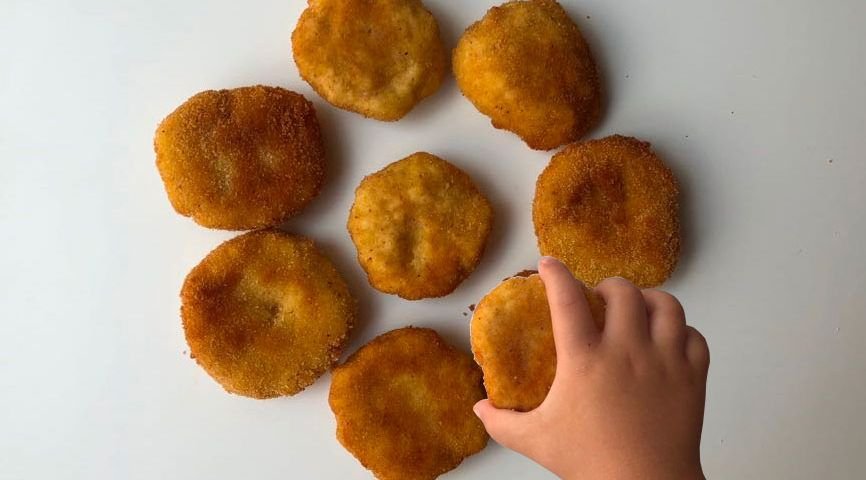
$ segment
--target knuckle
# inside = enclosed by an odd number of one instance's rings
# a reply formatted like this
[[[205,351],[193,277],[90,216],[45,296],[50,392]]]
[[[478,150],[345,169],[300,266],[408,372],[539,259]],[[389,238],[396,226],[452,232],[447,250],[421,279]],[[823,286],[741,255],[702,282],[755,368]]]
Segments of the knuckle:
[[[640,297],[640,290],[629,281],[627,279],[620,277],[611,277],[601,281],[596,288],[599,291],[604,295],[620,295],[634,297]]]
[[[669,312],[681,317],[685,316],[683,307],[680,301],[676,297],[669,293],[658,289],[649,289],[644,291],[644,295],[655,303],[658,308],[664,311]]]
[[[561,307],[565,309],[572,309],[577,308],[580,304],[580,300],[574,292],[568,291],[562,291],[557,297],[556,303]]]
[[[633,286],[629,281],[622,277],[608,277],[600,282],[598,286],[604,286],[608,288],[625,288]]]
[[[705,337],[698,331],[689,325],[688,325],[688,341],[695,360],[703,370],[707,370],[709,368],[710,360],[710,353],[709,346]]]
[[[703,349],[708,351],[708,344],[706,338],[698,330],[691,326],[687,327],[690,337],[694,338],[694,341],[700,344],[703,348]]]

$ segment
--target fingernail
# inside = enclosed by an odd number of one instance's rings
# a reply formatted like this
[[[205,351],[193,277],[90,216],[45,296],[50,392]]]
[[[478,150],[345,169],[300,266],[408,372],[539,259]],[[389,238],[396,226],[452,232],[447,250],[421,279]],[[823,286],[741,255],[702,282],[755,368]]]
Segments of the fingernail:
[[[556,263],[557,261],[554,257],[548,256],[542,256],[539,260],[539,266],[544,265],[552,265]]]

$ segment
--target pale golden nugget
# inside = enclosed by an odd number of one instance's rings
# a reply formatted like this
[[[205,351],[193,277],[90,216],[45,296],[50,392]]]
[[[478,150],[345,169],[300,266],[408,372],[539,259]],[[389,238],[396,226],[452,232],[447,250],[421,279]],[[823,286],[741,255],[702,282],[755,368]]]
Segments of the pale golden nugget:
[[[489,202],[477,188],[467,174],[449,163],[429,153],[419,152],[389,165],[382,170],[366,177],[357,188],[347,226],[357,251],[357,258],[367,274],[370,284],[378,290],[412,300],[446,295],[452,292],[475,268],[483,252],[492,224],[492,209]]]
[[[533,410],[545,399],[553,381],[556,369],[556,354],[549,309],[543,282],[538,274],[527,276],[516,276],[505,280],[485,296],[478,304],[471,320],[471,345],[476,362],[481,366],[484,376],[484,382],[488,397],[494,406],[521,411]],[[604,320],[604,305],[602,300],[588,289],[584,290],[597,325],[602,329]]]
[[[302,77],[326,100],[335,106],[383,121],[393,121],[401,118],[423,99],[433,94],[440,86],[446,72],[447,58],[436,20],[419,0],[310,0],[307,8],[302,14],[292,35],[292,47],[295,62]]]

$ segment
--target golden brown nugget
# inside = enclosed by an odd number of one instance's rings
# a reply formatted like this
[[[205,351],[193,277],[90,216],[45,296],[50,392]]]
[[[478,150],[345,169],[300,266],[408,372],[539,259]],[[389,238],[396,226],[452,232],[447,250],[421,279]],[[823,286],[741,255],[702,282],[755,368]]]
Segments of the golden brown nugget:
[[[192,355],[205,371],[231,393],[262,399],[298,393],[311,384],[338,360],[354,322],[356,304],[343,279],[331,263],[309,239],[276,231],[255,231],[234,238],[219,246],[188,274],[181,291],[183,327]]]
[[[201,92],[188,100],[162,121],[157,130],[155,138],[156,163],[173,207],[179,214],[190,217],[203,227],[231,230],[244,230],[276,225],[300,211],[319,193],[325,178],[325,153],[319,125],[312,104],[299,94],[277,87],[254,86],[225,90]]]
[[[295,62],[301,75],[323,98],[336,107],[359,113],[367,117],[385,121],[399,120],[424,98],[431,95],[440,87],[446,71],[447,59],[436,21],[420,0],[309,0],[307,8],[302,14],[292,35],[292,47]]]
[[[643,288],[656,286],[664,282],[674,270],[680,252],[680,230],[678,212],[678,185],[673,173],[650,149],[650,143],[619,135],[570,145],[555,155],[538,178],[533,206],[533,220],[541,254],[556,257],[565,263],[576,277],[594,285],[606,277],[621,276]]]
[[[472,317],[470,331],[472,349],[476,362],[482,367],[485,387],[491,403],[498,408],[528,411],[535,409],[545,399],[554,379],[556,368],[556,354],[549,308],[543,283],[539,275],[533,274],[529,276],[515,276],[502,282],[480,301]],[[600,329],[604,324],[604,305],[602,300],[588,289],[584,288],[594,318]]]
[[[371,285],[378,290],[411,300],[448,295],[475,269],[482,254],[492,226],[492,209],[489,202],[464,172],[444,160],[425,152],[418,152],[366,177],[357,188],[347,227],[357,250],[358,260],[366,272]]]
[[[490,9],[484,17],[466,30],[453,53],[453,69],[460,89],[479,111],[491,118],[493,126],[516,133],[534,150],[548,150],[579,139],[599,121],[601,109],[601,88],[596,66],[589,49],[578,28],[558,3],[552,0],[511,1]]]
[[[429,480],[457,467],[463,459],[483,449],[486,445],[488,437],[483,425],[472,411],[473,405],[484,397],[480,371],[470,356],[451,347],[432,329],[407,327],[385,333],[359,349],[344,364],[334,368],[329,398],[329,403],[337,422],[337,438],[344,447],[380,480]]]

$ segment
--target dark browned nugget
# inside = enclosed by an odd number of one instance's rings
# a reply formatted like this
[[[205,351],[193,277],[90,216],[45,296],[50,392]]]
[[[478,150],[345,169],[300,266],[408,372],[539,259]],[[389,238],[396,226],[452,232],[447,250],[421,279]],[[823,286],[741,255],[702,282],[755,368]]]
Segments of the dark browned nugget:
[[[354,322],[355,302],[346,284],[331,262],[306,238],[275,231],[255,231],[234,238],[218,246],[188,274],[181,292],[183,326],[191,354],[200,366],[229,392],[260,399],[295,394],[311,384],[338,360]]]
[[[341,444],[378,478],[384,480],[431,480],[459,465],[464,458],[485,448],[488,437],[483,425],[472,411],[473,405],[484,397],[480,371],[470,356],[451,347],[432,329],[407,327],[385,333],[359,349],[345,363],[333,369],[329,403],[337,421],[337,437]]]
[[[255,86],[217,91],[204,91],[190,98],[162,121],[157,130],[154,142],[157,165],[170,201],[179,214],[190,217],[203,227],[231,230],[246,230],[276,225],[300,211],[319,193],[325,178],[325,153],[319,126],[313,105],[299,94],[277,87]]]
[[[556,154],[538,178],[533,206],[533,220],[541,254],[558,258],[570,268],[574,275],[592,286],[610,276],[621,276],[644,288],[660,285],[670,276],[676,266],[680,249],[680,232],[677,181],[670,169],[650,150],[650,144],[630,137],[614,136],[573,144]]]
[[[496,407],[525,411],[533,410],[545,399],[553,381],[556,369],[556,353],[549,308],[543,283],[537,273],[526,276],[516,276],[503,281],[480,301],[472,317],[470,331],[472,349],[476,362],[482,367],[485,387],[491,403]],[[604,320],[604,305],[602,299],[586,288],[585,293],[597,325],[602,328]]]

